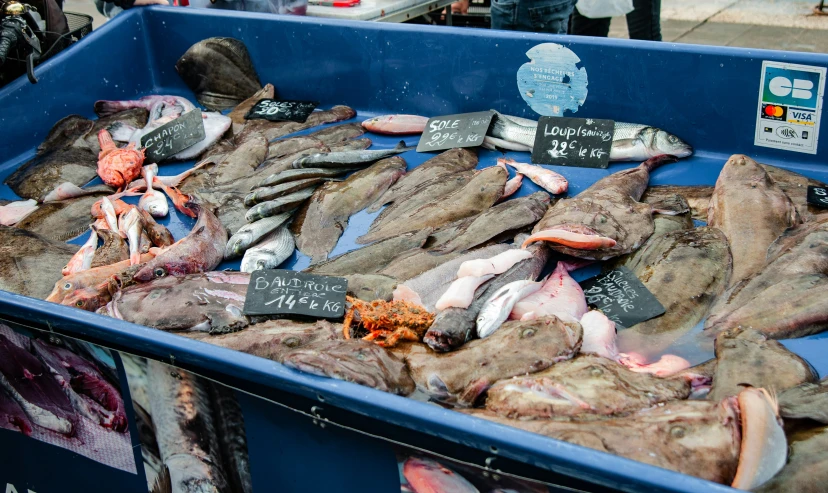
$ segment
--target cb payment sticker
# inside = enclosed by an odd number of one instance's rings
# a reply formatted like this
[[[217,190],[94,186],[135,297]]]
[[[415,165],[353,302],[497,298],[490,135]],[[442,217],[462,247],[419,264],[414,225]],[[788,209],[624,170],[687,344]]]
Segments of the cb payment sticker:
[[[767,61],[763,61],[754,145],[812,154],[817,154],[818,139],[826,72],[826,68]]]

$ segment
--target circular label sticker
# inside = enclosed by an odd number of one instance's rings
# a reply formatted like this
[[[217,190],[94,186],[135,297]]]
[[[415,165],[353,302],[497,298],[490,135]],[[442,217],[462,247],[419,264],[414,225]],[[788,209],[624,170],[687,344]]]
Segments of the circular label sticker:
[[[564,46],[554,43],[543,43],[532,48],[526,53],[531,62],[523,64],[517,72],[517,84],[523,98],[534,111],[543,116],[563,116],[565,109],[575,113],[586,99],[588,81],[586,69],[576,67],[580,60],[576,54]]]

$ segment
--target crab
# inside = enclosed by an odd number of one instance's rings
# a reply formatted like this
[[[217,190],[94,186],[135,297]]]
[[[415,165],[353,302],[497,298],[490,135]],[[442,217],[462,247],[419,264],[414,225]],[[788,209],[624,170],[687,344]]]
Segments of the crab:
[[[124,148],[118,148],[107,129],[102,129],[98,134],[98,139],[101,149],[99,154],[97,172],[104,183],[122,190],[127,184],[134,180],[140,175],[145,156],[145,149],[136,150],[135,143],[130,143]]]
[[[351,325],[358,311],[361,322],[357,323],[370,333],[361,339],[368,341],[372,341],[383,347],[393,347],[401,340],[420,341],[434,320],[434,315],[422,307],[408,301],[391,301],[377,300],[368,302],[348,296],[345,299],[351,304],[345,315],[343,322],[343,332],[346,339],[351,339]]]

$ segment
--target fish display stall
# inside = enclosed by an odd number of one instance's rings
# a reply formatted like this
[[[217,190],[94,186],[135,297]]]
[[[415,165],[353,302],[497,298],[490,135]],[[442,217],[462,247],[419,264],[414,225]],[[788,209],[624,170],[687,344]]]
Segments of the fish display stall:
[[[38,68],[38,86],[15,83],[0,92],[0,126],[8,151],[0,157],[0,320],[31,335],[0,329],[0,433],[39,437],[126,472],[122,491],[248,493],[255,491],[539,492],[544,491],[821,491],[828,473],[824,449],[828,329],[828,149],[817,147],[828,56],[493,32],[484,33],[152,8],[129,11]],[[0,477],[42,493],[55,486],[0,465]],[[119,59],[90,73],[70,68],[130,48],[141,63]],[[807,77],[812,91],[781,95],[779,77]],[[68,443],[79,427],[120,453]],[[113,355],[111,366],[92,361],[83,340]],[[768,104],[785,105],[794,121],[782,122]],[[701,107],[693,101],[718,93],[719,107]],[[681,77],[692,73],[709,81],[704,89]],[[374,51],[362,49],[367,38],[388,41]],[[372,463],[359,471],[353,457]],[[53,97],[57,87],[79,87]]]

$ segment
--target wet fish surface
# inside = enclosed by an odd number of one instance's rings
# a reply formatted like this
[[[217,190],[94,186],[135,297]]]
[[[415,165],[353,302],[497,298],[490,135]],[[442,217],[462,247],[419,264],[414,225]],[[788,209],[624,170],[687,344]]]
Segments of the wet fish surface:
[[[426,231],[408,233],[391,238],[345,253],[326,261],[308,267],[305,271],[318,274],[335,276],[339,275],[362,274],[375,274],[387,265],[401,252],[422,246],[428,238],[430,231]]]
[[[778,394],[780,414],[784,419],[810,419],[824,424],[828,424],[828,376],[817,382],[807,382],[785,390]]]
[[[20,197],[41,201],[60,184],[68,182],[78,186],[82,186],[97,177],[97,155],[89,149],[74,147],[68,147],[40,153],[16,169],[4,182]]]
[[[828,481],[828,427],[820,426],[799,431],[788,437],[788,445],[790,449],[789,460],[783,469],[775,476],[767,482],[752,490],[757,493],[785,493],[789,492],[806,493],[820,493],[825,491],[825,486]]]
[[[56,282],[61,278],[61,271],[77,250],[78,246],[54,242],[33,233],[20,229],[0,225],[0,289],[11,292],[40,299],[44,299],[48,296]]]
[[[241,272],[252,272],[256,270],[267,269],[275,269],[288,258],[292,255],[295,249],[295,242],[292,234],[286,226],[282,226],[266,237],[252,248],[246,251],[241,263]]]
[[[65,241],[75,238],[87,230],[93,219],[90,213],[93,204],[101,199],[105,194],[97,193],[97,194],[51,202],[44,203],[35,211],[19,222],[16,227],[38,234],[55,241]]]

